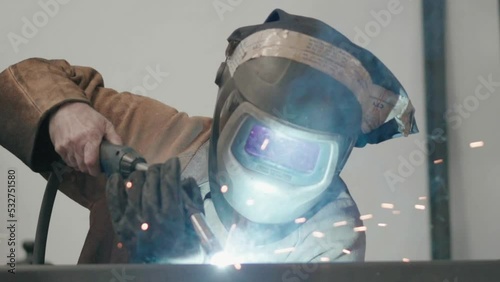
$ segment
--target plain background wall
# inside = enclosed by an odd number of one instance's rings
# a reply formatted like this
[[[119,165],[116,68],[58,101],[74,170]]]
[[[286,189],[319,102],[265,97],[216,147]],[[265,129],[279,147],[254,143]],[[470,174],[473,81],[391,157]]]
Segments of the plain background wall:
[[[366,221],[367,231],[367,260],[428,260],[430,256],[428,209],[418,210],[415,205],[427,205],[427,170],[424,153],[415,142],[425,140],[425,123],[421,10],[421,2],[413,0],[378,0],[352,1],[348,0],[286,1],[239,1],[235,0],[205,1],[103,1],[91,0],[87,1],[68,1],[42,25],[15,51],[7,34],[14,33],[21,36],[25,18],[31,22],[44,11],[37,1],[4,1],[0,9],[0,69],[30,57],[63,58],[76,65],[92,66],[102,73],[106,86],[122,91],[140,90],[149,68],[158,68],[169,75],[143,94],[152,97],[193,115],[212,116],[217,90],[213,82],[217,68],[224,57],[227,36],[235,29],[241,26],[261,23],[274,8],[279,7],[289,12],[318,18],[328,23],[378,56],[396,75],[405,87],[417,111],[416,118],[422,133],[377,145],[355,150],[342,174],[360,208],[362,214],[372,214],[373,218]],[[48,261],[58,264],[75,264],[88,229],[88,211],[58,193],[52,219],[47,252]],[[18,219],[17,242],[34,238],[37,215],[46,182],[7,151],[0,147],[0,167],[1,183],[6,183],[7,168],[16,168],[19,182],[17,191]],[[1,184],[0,227],[5,223],[6,185]],[[399,3],[397,11],[380,23],[375,22],[378,13],[387,14],[389,3]],[[400,182],[389,185],[386,175],[400,175]],[[215,6],[222,3],[231,9],[218,14]],[[395,206],[393,210],[381,208],[381,203],[391,203]],[[1,249],[0,263],[6,258]],[[379,227],[377,223],[386,223],[387,227]],[[23,252],[18,250],[18,259],[22,258]],[[370,34],[362,38],[360,32]]]
[[[500,225],[498,225],[498,205],[500,198],[499,180],[500,162],[500,152],[497,146],[500,142],[498,130],[500,95],[500,30],[498,1],[494,0],[481,1],[449,0],[448,35],[448,104],[450,110],[457,109],[450,121],[449,138],[452,239],[453,258],[458,259],[500,259]],[[469,143],[484,141],[484,147],[471,149]],[[481,81],[491,80],[497,84],[489,90]],[[462,107],[462,114],[458,108]]]

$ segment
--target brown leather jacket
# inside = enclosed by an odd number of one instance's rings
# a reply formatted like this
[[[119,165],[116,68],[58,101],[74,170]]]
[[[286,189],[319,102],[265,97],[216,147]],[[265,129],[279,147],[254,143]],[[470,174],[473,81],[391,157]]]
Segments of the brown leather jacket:
[[[160,163],[174,156],[178,156],[184,169],[200,146],[207,141],[210,135],[211,119],[204,117],[191,117],[155,100],[126,92],[120,93],[112,89],[104,87],[103,78],[96,70],[86,67],[72,66],[63,60],[48,60],[37,58],[32,58],[13,65],[0,73],[0,103],[3,109],[0,115],[0,122],[3,132],[0,136],[0,144],[20,159],[34,171],[41,173],[46,177],[51,170],[53,162],[58,158],[55,152],[48,133],[48,119],[62,104],[72,102],[86,102],[111,121],[125,144],[135,148],[150,163]],[[64,174],[59,190],[81,205],[90,210],[90,227],[78,263],[124,263],[128,261],[128,255],[126,249],[117,247],[117,238],[112,228],[104,193],[106,180],[105,176],[94,177],[74,171]]]

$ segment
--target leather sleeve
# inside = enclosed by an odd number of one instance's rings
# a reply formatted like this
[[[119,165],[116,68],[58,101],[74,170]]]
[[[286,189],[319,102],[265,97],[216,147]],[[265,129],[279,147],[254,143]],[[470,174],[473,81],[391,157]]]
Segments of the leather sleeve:
[[[75,80],[78,80],[66,61],[51,61],[33,58],[18,63],[9,67],[0,74],[0,102],[3,110],[0,114],[0,124],[2,128],[2,134],[0,134],[0,144],[16,156],[35,171],[44,171],[48,169],[46,164],[57,158],[53,151],[45,148],[52,146],[48,135],[47,118],[62,104],[70,102],[80,102],[89,103],[83,89],[69,78],[73,75]],[[100,76],[91,78],[92,74],[87,73],[87,80],[93,80],[94,84],[103,82]],[[80,84],[86,84],[80,76]]]
[[[49,60],[37,58],[31,58],[11,66],[0,74],[0,103],[4,110],[0,114],[0,121],[3,131],[0,137],[0,144],[20,159],[34,171],[39,172],[51,170],[50,164],[59,157],[55,152],[48,133],[48,122],[50,115],[62,105],[71,102],[86,102],[111,121],[125,144],[133,147],[150,162],[162,162],[173,156],[179,156],[183,167],[196,149],[208,139],[212,119],[199,117],[189,117],[185,114],[156,100],[126,92],[121,93],[109,88],[105,88],[102,76],[95,70],[89,67],[73,66],[63,60]]]

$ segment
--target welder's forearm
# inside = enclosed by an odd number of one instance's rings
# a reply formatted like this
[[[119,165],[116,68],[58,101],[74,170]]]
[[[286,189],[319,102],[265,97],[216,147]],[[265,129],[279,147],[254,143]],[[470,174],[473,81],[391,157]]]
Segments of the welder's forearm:
[[[90,103],[83,91],[68,77],[69,69],[65,69],[68,65],[62,61],[51,61],[40,59],[29,59],[10,66],[0,74],[0,102],[3,106],[3,110],[0,114],[0,121],[3,131],[0,137],[0,144],[20,159],[31,168],[36,171],[44,171],[47,167],[46,159],[50,159],[45,146],[51,145],[46,126],[46,120],[62,103],[77,102]]]

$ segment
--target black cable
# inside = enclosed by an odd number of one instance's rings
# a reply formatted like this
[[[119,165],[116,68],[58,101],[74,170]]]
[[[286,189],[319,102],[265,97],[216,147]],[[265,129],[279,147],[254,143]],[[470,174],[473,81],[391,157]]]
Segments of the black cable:
[[[36,231],[34,248],[33,255],[33,264],[45,264],[45,256],[46,246],[51,215],[55,199],[58,189],[59,182],[57,177],[55,173],[51,173],[49,177],[42,202],[38,219],[38,222]]]

